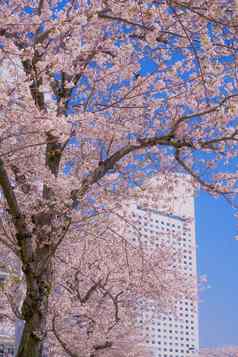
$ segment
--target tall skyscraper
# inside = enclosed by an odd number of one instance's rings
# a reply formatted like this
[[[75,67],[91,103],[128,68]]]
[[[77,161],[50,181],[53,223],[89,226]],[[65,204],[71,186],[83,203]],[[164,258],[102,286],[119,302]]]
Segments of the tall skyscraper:
[[[167,246],[174,249],[178,253],[173,268],[191,278],[197,280],[196,261],[195,223],[193,190],[191,184],[186,176],[175,175],[169,179],[169,185],[167,178],[160,177],[151,179],[146,188],[138,193],[137,200],[127,206],[127,210],[130,216],[134,217],[135,224],[129,230],[129,237],[135,242],[139,239],[144,248],[151,251],[159,249],[160,245]],[[141,307],[138,314],[138,322],[142,330],[145,337],[145,342],[152,351],[154,357],[198,357],[199,344],[198,339],[198,309],[196,300],[188,298],[182,298],[182,300],[177,302],[176,313],[161,314],[159,310],[154,310],[154,306],[153,302],[147,301],[141,302]]]

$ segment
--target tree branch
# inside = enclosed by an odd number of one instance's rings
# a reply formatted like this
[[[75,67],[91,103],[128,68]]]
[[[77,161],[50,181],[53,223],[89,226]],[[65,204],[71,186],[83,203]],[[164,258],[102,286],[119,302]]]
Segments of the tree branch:
[[[57,340],[60,344],[66,353],[71,357],[79,357],[79,355],[71,351],[67,345],[63,340],[57,331],[56,324],[56,315],[54,315],[52,319],[52,330]]]
[[[109,20],[121,22],[125,23],[132,26],[140,28],[140,29],[149,31],[153,30],[153,27],[146,26],[143,24],[137,23],[126,19],[118,16],[116,16],[111,13],[111,9],[104,9],[106,10],[102,10],[97,13],[98,17],[103,18]]]
[[[21,250],[21,256],[23,263],[27,263],[33,256],[33,252],[31,238],[32,237],[31,233],[28,229],[25,220],[25,218],[21,211],[19,206],[12,186],[8,177],[7,171],[5,169],[3,160],[0,157],[0,185],[2,189],[3,193],[8,205],[10,215],[12,216],[13,223],[17,232],[16,237],[19,246]]]

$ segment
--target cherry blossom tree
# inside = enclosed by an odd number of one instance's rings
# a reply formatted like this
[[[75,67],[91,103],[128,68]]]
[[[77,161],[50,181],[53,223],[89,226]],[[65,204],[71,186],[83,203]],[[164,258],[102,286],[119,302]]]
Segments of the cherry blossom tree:
[[[212,348],[202,349],[199,356],[204,357],[237,357],[238,355],[238,348],[236,347],[225,347],[223,348]]]
[[[2,214],[1,243],[16,256],[21,266],[26,287],[19,317],[25,321],[24,329],[17,357],[39,356],[46,331],[49,302],[52,293],[56,266],[55,257],[62,246],[81,237],[81,222],[87,224],[92,235],[94,230],[90,217],[115,210],[125,198],[136,194],[132,188],[139,185],[148,172],[164,174],[168,179],[163,188],[168,190],[172,171],[189,173],[196,186],[201,186],[215,194],[221,194],[230,199],[236,196],[236,164],[238,132],[237,127],[237,3],[233,1],[216,0],[211,3],[204,0],[121,1],[101,0],[81,1],[73,0],[62,3],[54,0],[1,2],[0,27],[1,85],[1,113],[0,184],[2,192],[1,210]]]
[[[196,298],[195,280],[178,271],[174,263],[180,259],[178,250],[171,246],[162,244],[151,252],[143,246],[139,230],[133,237],[138,236],[137,244],[131,241],[128,232],[128,224],[125,220],[112,217],[111,224],[107,214],[105,218],[94,216],[88,232],[89,225],[84,223],[81,227],[77,240],[62,243],[54,257],[54,278],[52,282],[52,292],[50,296],[45,345],[50,356],[99,356],[108,356],[112,354],[119,357],[134,356],[149,356],[150,352],[145,343],[141,328],[136,321],[141,315],[137,305],[141,301],[149,301],[153,308],[154,312],[165,313],[175,311],[175,303],[184,297],[192,299]],[[19,278],[17,261],[7,253],[3,265],[8,274],[1,298],[1,305],[5,306],[5,314],[1,316],[5,324],[10,323],[13,328],[16,317],[21,318],[19,306],[22,291],[19,292]],[[11,307],[13,314],[8,312],[6,306]]]
[[[55,293],[51,297],[50,306],[51,316],[49,320],[49,331],[48,335],[50,355],[61,356],[111,356],[142,356],[149,355],[149,348],[146,352],[144,337],[137,321],[140,316],[138,301],[153,301],[154,310],[160,313],[170,311],[175,306],[175,302],[184,297],[195,298],[194,282],[183,274],[173,267],[176,259],[175,252],[167,247],[161,247],[153,252],[149,252],[121,236],[112,233],[110,237],[104,233],[105,229],[100,228],[100,234],[76,241],[71,247],[71,253],[65,257],[65,250],[69,247],[62,245],[55,258],[61,265],[60,273],[54,281]]]

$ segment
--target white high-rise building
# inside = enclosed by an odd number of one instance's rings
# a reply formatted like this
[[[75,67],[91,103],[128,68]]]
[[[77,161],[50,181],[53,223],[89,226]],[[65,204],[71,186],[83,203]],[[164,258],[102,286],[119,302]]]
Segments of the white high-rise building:
[[[140,238],[140,243],[148,250],[158,249],[160,245],[167,245],[179,252],[177,261],[174,262],[174,268],[189,277],[197,279],[196,262],[196,253],[194,203],[193,190],[191,184],[186,176],[177,175],[169,178],[169,187],[165,178],[153,178],[145,189],[139,193],[137,200],[127,206],[127,212],[134,218],[136,223],[129,230],[130,239],[134,241]],[[177,303],[176,313],[162,314],[158,311],[154,311],[153,304],[149,301],[143,302],[139,312],[138,321],[145,337],[145,342],[152,351],[154,357],[198,357],[199,346],[198,333],[198,309],[197,302],[188,298],[184,298]]]

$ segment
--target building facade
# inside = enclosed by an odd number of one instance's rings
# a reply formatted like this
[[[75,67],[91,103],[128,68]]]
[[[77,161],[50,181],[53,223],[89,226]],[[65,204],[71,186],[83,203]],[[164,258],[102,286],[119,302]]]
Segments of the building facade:
[[[0,336],[0,357],[13,357],[15,354],[15,339],[8,336]]]
[[[10,321],[9,320],[4,318],[4,315],[7,314],[5,299],[4,295],[2,295],[0,301],[0,318],[1,316],[0,325],[0,357],[13,357],[15,354],[15,323]],[[7,272],[2,269],[0,269],[0,284],[3,284],[7,276]]]
[[[175,178],[170,186],[160,178],[151,180],[148,186],[134,203],[130,203],[127,208],[128,212],[134,219],[135,224],[129,230],[130,239],[132,239],[135,243],[138,238],[141,244],[148,250],[152,250],[159,249],[160,245],[167,246],[174,249],[179,252],[173,267],[186,276],[197,280],[196,258],[195,222],[193,189],[191,189],[191,184],[186,177],[180,176]],[[160,310],[154,310],[154,302],[147,301],[141,302],[138,315],[138,322],[142,330],[145,342],[152,351],[154,357],[198,357],[199,346],[198,327],[198,310],[197,301],[188,298],[184,298],[177,302],[176,310],[172,313],[161,314]]]

